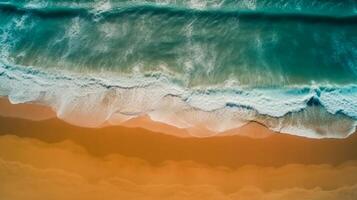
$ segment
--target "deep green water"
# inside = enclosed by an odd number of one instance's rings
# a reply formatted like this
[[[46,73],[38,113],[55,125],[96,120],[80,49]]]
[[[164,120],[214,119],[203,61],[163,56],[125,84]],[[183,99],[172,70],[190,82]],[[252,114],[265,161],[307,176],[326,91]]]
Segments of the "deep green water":
[[[198,9],[185,0],[170,4],[144,3],[125,1],[113,1],[106,6],[92,1],[3,1],[0,7],[0,24],[2,35],[2,51],[19,64],[39,67],[86,71],[115,71],[123,73],[131,73],[136,70],[142,73],[161,72],[173,75],[184,84],[190,86],[219,84],[229,79],[244,85],[260,86],[302,84],[308,84],[312,82],[335,83],[344,84],[357,82],[357,21],[355,1],[278,1],[266,0],[264,1],[222,1],[221,6],[214,6],[214,1]]]

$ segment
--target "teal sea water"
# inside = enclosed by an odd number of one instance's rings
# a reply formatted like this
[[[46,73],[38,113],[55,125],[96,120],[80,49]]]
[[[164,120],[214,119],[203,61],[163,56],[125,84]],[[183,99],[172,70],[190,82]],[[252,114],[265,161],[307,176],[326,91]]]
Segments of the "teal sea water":
[[[51,106],[62,119],[82,126],[99,126],[105,123],[118,123],[140,115],[148,115],[154,120],[185,128],[205,124],[206,128],[218,132],[238,127],[250,121],[257,121],[276,131],[313,138],[330,137],[345,137],[354,132],[357,118],[357,2],[352,0],[190,0],[135,1],[109,0],[0,0],[0,95],[9,97],[13,103],[36,102]]]

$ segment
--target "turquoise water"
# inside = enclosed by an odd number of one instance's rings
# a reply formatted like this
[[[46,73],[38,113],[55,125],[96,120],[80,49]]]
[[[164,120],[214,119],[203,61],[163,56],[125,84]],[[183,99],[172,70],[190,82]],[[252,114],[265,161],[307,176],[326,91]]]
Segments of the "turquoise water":
[[[325,135],[332,137],[339,134],[338,128],[329,135],[331,121],[350,121],[349,128],[343,127],[342,136],[350,133],[357,117],[357,1],[309,0],[276,0],[188,1],[93,1],[86,0],[76,1],[36,1],[0,0],[0,55],[3,65],[0,81],[2,81],[2,95],[13,96],[14,103],[27,100],[44,102],[57,108],[65,106],[60,103],[53,104],[57,84],[72,84],[71,80],[82,81],[81,86],[66,97],[76,102],[88,92],[102,94],[96,90],[100,87],[109,88],[123,86],[115,81],[138,76],[143,82],[140,87],[153,80],[162,83],[163,78],[165,87],[161,86],[153,90],[159,93],[150,103],[143,103],[141,93],[130,94],[139,98],[134,100],[146,105],[128,113],[149,114],[160,109],[159,103],[168,95],[174,95],[190,106],[208,113],[221,108],[228,109],[243,108],[255,113],[253,117],[242,117],[241,121],[258,120],[269,126],[268,121],[279,119],[284,121],[288,115],[306,110],[314,110],[314,120],[310,120],[308,115],[300,114],[288,122],[290,133],[305,127],[321,126]],[[36,89],[35,96],[17,92],[30,85]],[[41,77],[31,74],[29,78],[25,68],[41,70]],[[23,73],[20,77],[36,80],[25,84],[21,78],[12,78],[14,72]],[[123,108],[111,105],[112,109],[106,117]],[[104,97],[100,97],[98,103],[94,99],[90,106],[95,108]],[[184,92],[171,92],[171,85]],[[5,86],[10,76],[13,82],[11,86]],[[54,72],[59,76],[49,79]],[[51,85],[49,88],[39,80]],[[91,76],[95,80],[87,83]],[[309,121],[313,121],[313,125],[307,125]],[[52,95],[49,101],[48,94]]]

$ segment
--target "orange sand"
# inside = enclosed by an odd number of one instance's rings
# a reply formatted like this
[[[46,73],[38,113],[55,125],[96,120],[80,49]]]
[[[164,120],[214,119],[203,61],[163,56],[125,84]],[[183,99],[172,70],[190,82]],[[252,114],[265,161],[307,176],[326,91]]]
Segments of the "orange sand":
[[[126,127],[115,126],[92,129],[73,126],[55,118],[37,121],[12,117],[24,117],[39,116],[35,111],[39,105],[11,105],[2,100],[0,106],[0,149],[0,199],[23,200],[83,200],[116,199],[135,200],[160,199],[253,200],[299,200],[303,199],[324,200],[353,200],[357,198],[357,134],[345,139],[311,139],[275,133],[254,122],[232,132],[242,135],[269,135],[269,137],[253,138],[236,135],[232,136],[227,131],[226,136],[202,138],[172,136],[184,130],[153,122],[144,117],[127,122]],[[143,125],[145,128],[129,128]],[[170,136],[171,131],[178,131]]]

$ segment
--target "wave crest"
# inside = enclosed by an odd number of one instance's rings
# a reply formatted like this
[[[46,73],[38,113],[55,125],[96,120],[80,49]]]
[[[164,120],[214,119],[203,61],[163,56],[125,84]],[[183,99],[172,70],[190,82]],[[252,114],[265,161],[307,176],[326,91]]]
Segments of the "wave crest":
[[[115,5],[107,4],[103,4],[99,5],[95,4],[54,5],[42,4],[22,4],[10,2],[0,2],[0,10],[6,12],[18,12],[24,14],[31,14],[50,17],[66,17],[82,15],[91,16],[98,19],[121,15],[140,14],[162,14],[174,16],[177,15],[185,15],[200,16],[211,15],[223,17],[239,17],[244,19],[293,20],[301,20],[314,22],[347,23],[354,23],[357,17],[355,11],[332,12],[328,10],[318,9],[307,10],[301,9],[279,7],[279,3],[276,7],[269,8],[269,7],[253,8],[238,5],[226,7],[206,6],[202,9],[197,8],[196,6],[171,4],[166,4],[142,2],[142,3],[129,2]]]

